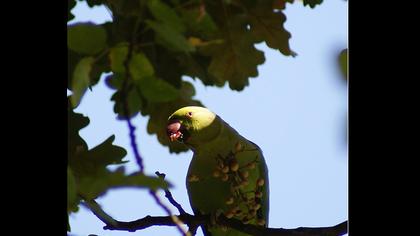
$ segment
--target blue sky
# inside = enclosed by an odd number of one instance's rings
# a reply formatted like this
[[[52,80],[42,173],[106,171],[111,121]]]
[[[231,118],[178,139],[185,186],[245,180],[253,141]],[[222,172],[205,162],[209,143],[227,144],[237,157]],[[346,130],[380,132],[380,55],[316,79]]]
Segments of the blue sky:
[[[265,52],[266,62],[258,68],[260,76],[250,79],[250,85],[242,92],[231,91],[227,86],[222,88],[206,87],[199,81],[187,77],[183,79],[193,82],[196,88],[196,98],[219,115],[245,137],[258,144],[263,150],[269,170],[270,186],[270,227],[293,228],[303,226],[327,226],[334,225],[348,219],[348,177],[347,146],[345,136],[347,105],[347,86],[340,77],[336,61],[337,53],[347,46],[347,2],[340,0],[329,0],[314,9],[306,8],[299,2],[287,5],[285,27],[292,35],[290,46],[299,55],[294,58],[284,56],[260,43],[257,47]],[[125,147],[128,151],[126,168],[130,172],[137,170],[132,151],[130,147],[126,122],[116,120],[113,111],[113,104],[110,100],[113,91],[106,87],[102,78],[99,83],[86,93],[76,111],[89,117],[90,124],[79,132],[91,148],[99,144],[114,133],[116,137],[114,144]],[[185,184],[185,178],[192,153],[170,154],[166,148],[160,145],[155,136],[148,135],[146,131],[147,118],[139,115],[132,120],[136,128],[137,142],[145,163],[146,173],[152,175],[156,171],[164,172],[174,187],[171,191],[176,199],[188,212],[192,212],[188,200]],[[126,188],[113,190],[97,200],[107,212],[117,220],[128,221],[135,220],[148,215],[165,215],[162,209],[157,206],[147,191]],[[154,227],[132,233],[102,230],[103,224],[89,211],[82,207],[79,212],[70,216],[71,235],[80,235],[96,234],[100,236],[139,235],[180,235],[174,227]],[[102,23],[111,19],[106,9],[101,7],[90,8],[83,2],[79,2],[72,12],[76,17],[71,23],[88,21]],[[170,206],[166,200],[161,192],[161,198]],[[201,229],[196,235],[202,235]]]

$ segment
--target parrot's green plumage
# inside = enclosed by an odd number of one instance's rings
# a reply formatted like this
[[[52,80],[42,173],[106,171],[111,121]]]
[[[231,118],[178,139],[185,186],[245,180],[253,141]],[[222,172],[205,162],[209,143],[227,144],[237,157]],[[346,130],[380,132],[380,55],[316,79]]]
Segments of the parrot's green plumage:
[[[268,225],[269,200],[268,172],[262,152],[258,146],[242,136],[218,116],[204,107],[191,106],[182,108],[174,112],[169,118],[167,132],[171,141],[179,140],[192,149],[194,154],[188,171],[186,184],[191,205],[195,213],[216,215],[222,213],[227,217],[241,220],[244,224]],[[206,227],[203,231],[206,236],[244,236],[248,234],[229,228],[225,228],[215,225]]]

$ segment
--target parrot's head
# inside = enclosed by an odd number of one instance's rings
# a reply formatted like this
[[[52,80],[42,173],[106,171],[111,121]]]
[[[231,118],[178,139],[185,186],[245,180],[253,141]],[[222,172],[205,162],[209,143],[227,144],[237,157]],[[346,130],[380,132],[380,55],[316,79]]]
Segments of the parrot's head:
[[[168,118],[167,133],[168,136],[171,141],[177,141],[185,143],[185,144],[193,147],[209,141],[216,137],[220,133],[221,127],[220,119],[217,115],[206,108],[197,106],[188,106],[180,109],[176,111]]]

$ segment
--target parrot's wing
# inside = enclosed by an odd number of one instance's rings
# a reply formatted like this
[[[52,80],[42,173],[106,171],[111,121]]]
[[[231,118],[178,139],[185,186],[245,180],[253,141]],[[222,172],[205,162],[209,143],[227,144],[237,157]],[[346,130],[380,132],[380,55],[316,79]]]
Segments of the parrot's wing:
[[[265,227],[268,227],[269,211],[269,185],[268,170],[263,153],[260,147],[252,141],[248,140],[251,143],[257,148],[260,154],[260,158],[258,167],[263,174],[264,176],[263,177],[266,183],[264,184],[263,189],[264,196],[261,200],[261,204],[263,211],[265,222]]]

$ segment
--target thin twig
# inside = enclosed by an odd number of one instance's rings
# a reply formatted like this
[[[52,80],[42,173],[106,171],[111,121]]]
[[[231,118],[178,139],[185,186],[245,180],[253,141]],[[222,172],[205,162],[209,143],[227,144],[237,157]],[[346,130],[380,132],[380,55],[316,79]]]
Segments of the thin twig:
[[[153,197],[158,205],[162,207],[169,216],[172,221],[175,225],[179,232],[183,235],[187,236],[191,236],[191,233],[188,231],[184,229],[182,225],[184,224],[177,216],[172,214],[172,213],[168,207],[162,203],[158,196],[156,191],[152,190],[149,191]]]
[[[124,115],[128,125],[131,144],[132,149],[133,149],[136,161],[140,169],[139,173],[144,173],[144,167],[143,160],[139,152],[136,142],[135,132],[135,128],[132,124],[129,115],[128,103],[127,99],[128,89],[128,82],[131,81],[130,66],[130,62],[132,57],[136,34],[140,24],[142,15],[141,12],[136,21],[129,46],[127,56],[124,62],[125,72],[125,78],[123,82],[122,89],[123,101]],[[191,236],[191,234],[187,231],[182,228],[183,222],[177,217],[171,213],[170,209],[161,202],[155,190],[150,190],[149,193],[155,200],[158,205],[163,208],[166,213],[167,213],[182,235],[187,236]]]
[[[135,42],[135,35],[137,31],[141,17],[141,14],[137,20],[134,29],[131,40],[129,43],[128,51],[126,59],[124,62],[125,72],[125,78],[123,81],[122,89],[123,105],[124,115],[128,125],[131,144],[137,164],[138,164],[140,169],[140,173],[144,173],[144,167],[143,160],[139,152],[138,147],[136,143],[135,130],[135,126],[132,125],[129,115],[128,103],[127,98],[129,81],[131,80],[130,67],[129,67],[133,52],[133,46]]]
[[[117,226],[118,222],[115,220],[105,212],[102,209],[98,203],[94,200],[84,200],[84,202],[82,202],[82,206],[83,205],[91,210],[95,216],[96,216],[103,222],[109,225],[116,226]]]
[[[182,207],[173,197],[170,191],[166,188],[164,189],[165,193],[165,196],[173,206],[175,206],[178,210],[180,214],[186,214],[186,212]],[[161,173],[157,171],[154,173],[160,177],[160,178],[164,180],[166,175],[163,173]]]

